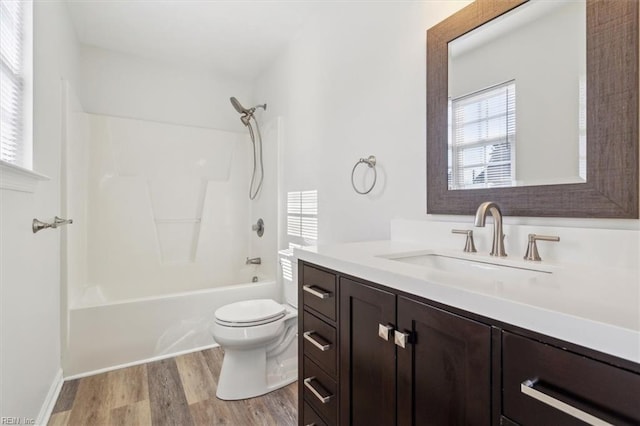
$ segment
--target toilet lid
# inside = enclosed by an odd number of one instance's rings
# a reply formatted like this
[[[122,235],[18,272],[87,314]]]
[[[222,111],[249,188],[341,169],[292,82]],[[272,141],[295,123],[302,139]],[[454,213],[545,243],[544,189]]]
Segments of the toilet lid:
[[[249,325],[257,323],[266,323],[280,318],[285,315],[285,307],[271,299],[260,299],[258,300],[251,300],[238,302],[226,305],[216,310],[215,315],[216,320],[225,323],[231,323],[241,325]]]

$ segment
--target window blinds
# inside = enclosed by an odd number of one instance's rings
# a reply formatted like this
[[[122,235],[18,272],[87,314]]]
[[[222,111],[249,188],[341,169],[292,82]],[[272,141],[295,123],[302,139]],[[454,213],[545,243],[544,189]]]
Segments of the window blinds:
[[[449,154],[449,189],[485,188],[490,187],[511,186],[515,178],[515,139],[516,131],[515,108],[515,82],[511,81],[451,101]]]
[[[24,165],[23,128],[24,88],[23,67],[24,19],[24,5],[22,1],[1,1],[0,6],[0,151],[0,160],[18,165]]]
[[[317,240],[318,236],[318,208],[317,189],[310,191],[300,191],[288,192],[287,197],[287,233],[289,236],[300,237],[306,239]]]

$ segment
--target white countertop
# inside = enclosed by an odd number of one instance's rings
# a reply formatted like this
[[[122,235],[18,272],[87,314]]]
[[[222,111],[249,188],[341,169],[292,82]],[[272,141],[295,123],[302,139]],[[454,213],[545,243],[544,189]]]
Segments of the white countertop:
[[[606,268],[591,268],[587,265],[560,265],[547,262],[535,263],[516,258],[497,259],[483,253],[465,254],[460,251],[440,250],[421,244],[391,241],[373,241],[322,246],[297,249],[295,254],[300,259],[392,288],[461,309],[629,360],[640,364],[640,272],[636,269]],[[513,282],[508,282],[437,270],[424,266],[405,263],[383,257],[414,253],[426,253],[430,251],[461,258],[465,257],[515,267],[541,269],[552,273]]]

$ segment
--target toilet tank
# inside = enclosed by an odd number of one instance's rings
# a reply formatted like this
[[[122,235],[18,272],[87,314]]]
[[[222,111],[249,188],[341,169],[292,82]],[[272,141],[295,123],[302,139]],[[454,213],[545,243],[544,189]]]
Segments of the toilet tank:
[[[293,254],[293,248],[279,251],[279,260],[281,268],[281,274],[283,286],[283,298],[286,303],[297,308],[298,302],[298,296],[297,287],[298,276],[297,265],[298,259]]]

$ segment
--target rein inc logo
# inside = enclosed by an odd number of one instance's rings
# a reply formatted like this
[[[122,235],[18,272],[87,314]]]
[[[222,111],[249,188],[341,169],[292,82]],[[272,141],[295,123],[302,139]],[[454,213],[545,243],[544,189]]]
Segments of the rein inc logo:
[[[35,419],[26,417],[0,417],[0,425],[35,425]]]

